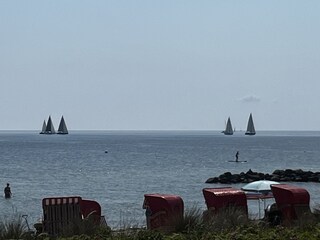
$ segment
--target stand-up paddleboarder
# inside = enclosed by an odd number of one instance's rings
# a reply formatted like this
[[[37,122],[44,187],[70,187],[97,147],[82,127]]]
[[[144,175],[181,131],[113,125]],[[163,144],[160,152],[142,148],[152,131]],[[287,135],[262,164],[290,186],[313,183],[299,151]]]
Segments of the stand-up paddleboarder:
[[[4,189],[5,198],[7,198],[5,199],[11,198],[12,195],[10,187],[8,182],[7,185]]]
[[[237,151],[235,156],[236,158],[236,162],[238,162],[239,152],[240,151]]]

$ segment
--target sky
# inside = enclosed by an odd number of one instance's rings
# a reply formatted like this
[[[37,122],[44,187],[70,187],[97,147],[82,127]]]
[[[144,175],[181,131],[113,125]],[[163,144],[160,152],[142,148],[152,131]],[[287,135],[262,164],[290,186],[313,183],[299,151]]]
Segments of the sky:
[[[223,130],[228,116],[237,130],[245,130],[249,115],[252,112],[256,130],[320,130],[320,0],[274,0],[262,1],[250,0],[163,0],[159,1],[141,0],[47,0],[0,0],[0,130],[40,130],[43,122],[50,114],[56,129],[63,114],[69,130]]]

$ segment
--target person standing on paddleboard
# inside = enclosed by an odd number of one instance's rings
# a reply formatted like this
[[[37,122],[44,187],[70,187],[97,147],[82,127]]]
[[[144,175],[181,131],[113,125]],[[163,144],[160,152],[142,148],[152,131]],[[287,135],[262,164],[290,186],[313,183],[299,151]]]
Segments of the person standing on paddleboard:
[[[236,162],[238,162],[239,152],[240,151],[237,151],[235,156],[236,158]]]

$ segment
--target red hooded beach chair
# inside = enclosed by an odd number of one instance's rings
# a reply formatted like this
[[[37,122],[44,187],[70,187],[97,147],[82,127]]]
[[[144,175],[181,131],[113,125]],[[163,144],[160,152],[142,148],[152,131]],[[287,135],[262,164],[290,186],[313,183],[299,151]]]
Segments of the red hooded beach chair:
[[[277,210],[280,212],[281,216],[280,215],[281,222],[285,223],[289,223],[294,220],[300,219],[311,215],[311,212],[309,204],[310,202],[310,196],[307,190],[303,188],[291,185],[285,184],[278,184],[276,185],[271,185],[271,189],[275,199],[276,205]]]
[[[230,187],[224,188],[204,188],[203,193],[208,210],[204,211],[204,220],[208,219],[215,214],[230,210],[237,212],[240,214],[244,213],[246,217],[248,217],[248,213],[247,198],[244,191]]]
[[[184,203],[181,197],[176,195],[164,194],[145,194],[144,197],[143,209],[146,209],[146,214],[147,228],[152,230],[156,229],[161,230],[168,232],[172,231],[174,226],[174,220],[181,219],[184,213]]]

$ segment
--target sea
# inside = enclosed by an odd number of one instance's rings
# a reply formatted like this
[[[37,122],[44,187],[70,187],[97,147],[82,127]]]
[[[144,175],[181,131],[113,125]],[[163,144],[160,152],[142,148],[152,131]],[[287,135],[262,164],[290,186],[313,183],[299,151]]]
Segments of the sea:
[[[28,222],[31,227],[42,218],[42,199],[49,197],[79,196],[85,199],[96,201],[100,204],[108,225],[115,229],[129,226],[138,227],[145,225],[145,212],[143,208],[144,194],[157,193],[178,195],[183,199],[186,211],[193,208],[206,209],[205,203],[202,192],[202,188],[231,186],[240,189],[244,184],[210,184],[204,183],[208,178],[218,176],[226,172],[237,173],[246,172],[250,169],[258,172],[271,173],[277,169],[299,169],[316,172],[320,171],[320,132],[288,131],[271,131],[259,132],[254,136],[246,136],[244,132],[238,131],[232,136],[226,136],[217,131],[70,131],[68,135],[44,135],[34,131],[0,131],[0,184],[4,188],[9,182],[13,195],[11,199],[0,198],[0,222],[18,215],[27,215]],[[290,184],[306,188],[310,195],[312,207],[317,207],[320,202],[320,183],[299,183],[295,182]],[[255,217],[260,213],[261,208],[260,203],[249,202],[249,215]],[[238,163],[228,161],[235,160],[236,151],[239,151],[239,160],[248,162]]]

